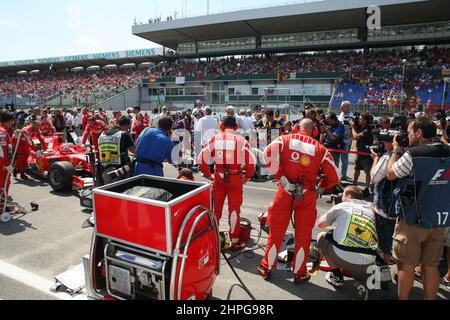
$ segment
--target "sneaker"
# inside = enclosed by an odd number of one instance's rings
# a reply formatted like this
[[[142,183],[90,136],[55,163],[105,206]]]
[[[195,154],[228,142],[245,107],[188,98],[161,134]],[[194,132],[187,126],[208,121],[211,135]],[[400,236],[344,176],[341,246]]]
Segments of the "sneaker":
[[[368,291],[367,287],[361,284],[355,286],[355,300],[359,300],[361,301],[368,300],[368,295],[369,291]]]
[[[295,276],[294,279],[294,284],[297,285],[305,283],[310,281],[311,277],[310,273],[309,271],[305,271],[307,272],[302,276]]]
[[[341,179],[341,183],[343,181],[351,181],[351,179],[349,177],[345,176],[344,175]]]
[[[339,288],[343,286],[344,285],[344,281],[343,276],[337,276],[332,272],[328,272],[325,277],[325,280],[330,284],[336,288]]]
[[[265,281],[269,281],[271,276],[271,271],[262,266],[259,266],[258,268],[258,272]]]

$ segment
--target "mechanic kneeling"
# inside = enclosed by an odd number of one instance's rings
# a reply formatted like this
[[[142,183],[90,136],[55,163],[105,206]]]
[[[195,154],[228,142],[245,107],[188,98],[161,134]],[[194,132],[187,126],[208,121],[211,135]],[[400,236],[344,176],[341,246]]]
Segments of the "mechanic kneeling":
[[[376,228],[375,215],[369,203],[361,200],[363,195],[360,189],[354,186],[349,186],[344,191],[342,199],[343,202],[335,206],[328,212],[319,219],[318,224],[319,228],[327,228],[336,223],[335,229],[327,233],[321,233],[318,237],[318,246],[320,253],[327,261],[333,271],[326,274],[326,281],[335,287],[340,287],[344,285],[344,276],[341,270],[343,269],[351,273],[354,279],[362,283],[357,286],[358,294],[358,298],[365,300],[368,296],[367,281],[375,269],[373,268],[376,258],[376,252],[378,245],[378,238]]]
[[[128,117],[123,116],[119,118],[116,126],[102,134],[99,139],[99,159],[98,174],[100,182],[103,185],[122,180],[128,178],[131,174],[131,161],[128,152],[135,153],[136,149],[134,142],[131,136],[128,132],[131,125],[131,122]],[[130,170],[125,170],[128,172],[121,176],[111,177],[110,173],[119,169],[129,165]]]

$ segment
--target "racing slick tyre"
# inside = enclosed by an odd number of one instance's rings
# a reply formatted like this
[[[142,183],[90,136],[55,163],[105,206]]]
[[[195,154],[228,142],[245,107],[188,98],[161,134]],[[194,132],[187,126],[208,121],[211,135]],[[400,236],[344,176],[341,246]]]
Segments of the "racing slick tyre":
[[[68,191],[72,189],[72,177],[76,173],[75,169],[72,164],[68,162],[62,161],[64,162],[56,162],[52,164],[48,172],[48,179],[49,183],[53,190],[57,192],[61,192]]]

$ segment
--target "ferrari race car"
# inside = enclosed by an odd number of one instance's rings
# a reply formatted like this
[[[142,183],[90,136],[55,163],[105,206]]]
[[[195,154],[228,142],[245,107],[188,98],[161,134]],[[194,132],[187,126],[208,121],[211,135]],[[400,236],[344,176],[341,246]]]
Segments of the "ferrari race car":
[[[52,137],[46,137],[45,139],[48,144],[48,149],[44,151],[32,151],[29,156],[28,161],[29,169],[32,174],[48,179],[48,182],[54,191],[59,192],[69,191],[73,188],[78,190],[93,187],[94,183],[95,165],[95,153],[88,147],[67,143],[63,143],[63,134],[56,134]],[[37,140],[34,144],[38,145]]]

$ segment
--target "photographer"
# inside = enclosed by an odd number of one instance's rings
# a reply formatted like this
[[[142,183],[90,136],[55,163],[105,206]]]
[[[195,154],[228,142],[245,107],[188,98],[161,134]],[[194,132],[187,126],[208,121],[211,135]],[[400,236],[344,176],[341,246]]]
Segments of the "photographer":
[[[319,228],[327,228],[336,223],[335,227],[331,232],[319,234],[317,243],[320,253],[327,261],[333,271],[326,274],[325,280],[335,287],[342,287],[344,284],[344,276],[341,269],[344,269],[350,272],[354,279],[362,283],[357,287],[358,293],[358,298],[366,300],[368,296],[368,290],[366,286],[366,282],[371,275],[370,267],[374,265],[376,258],[376,250],[378,246],[378,238],[375,225],[375,215],[368,202],[362,201],[362,194],[360,189],[354,186],[349,186],[344,191],[342,199],[343,202],[335,206],[328,212],[319,219],[318,224]]]
[[[370,125],[372,118],[373,120],[372,116],[366,113],[361,114],[356,123],[353,121],[350,123],[353,135],[353,139],[357,141],[357,151],[365,153],[371,153],[369,147],[373,145],[374,139]],[[361,170],[365,171],[366,177],[366,187],[363,193],[364,197],[370,196],[370,172],[372,167],[373,161],[371,157],[372,156],[358,155],[356,161],[354,179],[353,184],[357,186]]]
[[[376,153],[372,148],[372,158],[374,161],[371,173],[371,180],[374,185],[374,210],[376,214],[376,225],[379,238],[379,246],[384,255],[384,264],[393,264],[392,255],[392,238],[394,231],[396,221],[394,196],[393,192],[395,188],[395,182],[389,181],[387,178],[387,167],[393,151],[393,138],[399,132],[393,131],[384,131],[380,134],[379,141],[380,144]]]
[[[436,299],[439,286],[440,275],[437,266],[442,253],[446,228],[450,227],[450,220],[446,214],[450,205],[449,197],[444,196],[450,194],[449,174],[450,162],[450,147],[438,141],[436,125],[431,118],[422,115],[409,124],[408,133],[410,149],[404,153],[396,138],[393,143],[393,153],[388,165],[387,178],[392,181],[398,180],[399,187],[395,190],[396,200],[396,213],[398,218],[394,233],[393,258],[397,261],[398,273],[398,294],[400,301],[408,299],[414,283],[415,267],[421,264],[423,272],[424,299],[429,300]]]
[[[127,165],[131,165],[131,160],[129,156],[129,152],[134,153],[136,149],[134,141],[128,132],[132,123],[126,115],[119,118],[116,126],[107,131],[103,132],[99,139],[99,160],[98,173],[99,179],[102,185],[108,184],[114,182],[109,176],[108,173],[114,171]],[[132,174],[129,172],[116,180],[121,180],[129,177]]]
[[[380,118],[380,124],[379,122],[380,128],[380,130],[384,130],[386,131],[391,129],[391,121],[387,116],[386,118],[385,116]]]
[[[343,150],[345,146],[344,142],[345,132],[345,128],[343,124],[339,122],[337,117],[335,113],[328,113],[324,121],[321,125],[321,130],[325,133],[322,139],[325,146],[329,149],[339,150]],[[337,168],[339,164],[341,153],[330,151]]]

